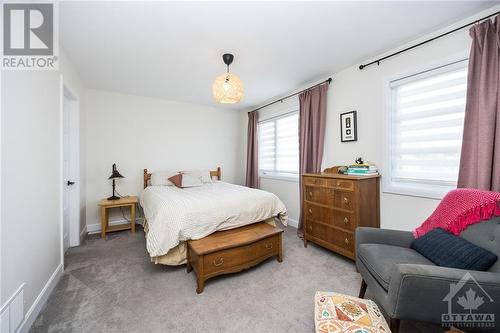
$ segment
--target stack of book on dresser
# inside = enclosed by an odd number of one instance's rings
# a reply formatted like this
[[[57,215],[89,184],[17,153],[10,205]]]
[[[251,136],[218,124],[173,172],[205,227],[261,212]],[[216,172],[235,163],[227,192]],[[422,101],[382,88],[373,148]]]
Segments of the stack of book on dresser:
[[[371,164],[353,164],[349,166],[348,165],[347,174],[350,175],[356,175],[360,176],[369,175],[374,175],[378,174],[378,170],[376,166]]]

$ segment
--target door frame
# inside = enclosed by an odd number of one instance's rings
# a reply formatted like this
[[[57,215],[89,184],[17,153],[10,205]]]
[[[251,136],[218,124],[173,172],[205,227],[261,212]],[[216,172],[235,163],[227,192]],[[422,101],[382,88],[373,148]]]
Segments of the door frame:
[[[80,100],[74,89],[67,83],[61,74],[60,81],[60,174],[61,184],[60,211],[61,215],[60,222],[61,258],[61,262],[64,263],[64,214],[63,207],[66,183],[64,171],[64,140],[63,135],[65,123],[64,120],[67,115],[66,112],[71,112],[69,120],[70,132],[70,168],[69,172],[71,180],[75,182],[73,190],[68,198],[69,202],[70,215],[69,228],[69,247],[80,246],[80,193],[81,189],[80,178]],[[65,97],[69,100],[70,109],[65,111],[64,104]]]

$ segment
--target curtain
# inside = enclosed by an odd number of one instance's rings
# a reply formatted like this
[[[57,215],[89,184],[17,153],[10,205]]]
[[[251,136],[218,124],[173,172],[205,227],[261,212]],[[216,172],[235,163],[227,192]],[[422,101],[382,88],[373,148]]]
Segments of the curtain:
[[[246,178],[246,186],[253,188],[259,188],[258,162],[258,140],[257,129],[258,113],[255,111],[248,113],[248,119],[247,142],[247,155]]]
[[[299,95],[300,108],[299,117],[299,173],[316,173],[321,171],[321,165],[323,156],[324,146],[325,127],[328,84],[324,84],[306,91]],[[302,237],[303,233],[302,204],[302,183],[300,189],[300,216],[298,228],[298,235]]]
[[[494,21],[489,20],[474,26],[469,30],[472,38],[472,46],[469,60],[466,107],[462,148],[458,181],[458,187],[465,187],[496,191],[500,191],[500,62],[500,18],[498,14]]]

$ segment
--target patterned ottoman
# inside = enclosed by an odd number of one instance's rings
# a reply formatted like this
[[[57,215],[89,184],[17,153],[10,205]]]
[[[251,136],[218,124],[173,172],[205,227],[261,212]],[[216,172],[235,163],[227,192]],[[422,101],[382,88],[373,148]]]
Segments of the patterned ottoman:
[[[315,326],[316,332],[327,333],[347,332],[352,333],[387,333],[391,332],[384,318],[376,304],[373,301],[336,293],[318,291],[315,295]]]

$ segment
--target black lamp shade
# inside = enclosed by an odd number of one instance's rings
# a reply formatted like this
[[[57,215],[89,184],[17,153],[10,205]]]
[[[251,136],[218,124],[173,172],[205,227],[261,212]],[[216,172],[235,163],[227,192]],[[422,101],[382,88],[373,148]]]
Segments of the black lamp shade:
[[[116,167],[116,164],[113,164],[112,168],[112,172],[111,177],[110,175],[108,179],[124,178],[124,176],[119,173]]]

